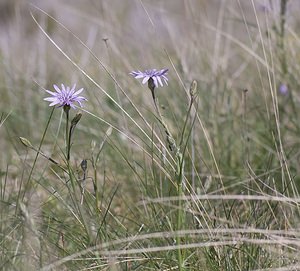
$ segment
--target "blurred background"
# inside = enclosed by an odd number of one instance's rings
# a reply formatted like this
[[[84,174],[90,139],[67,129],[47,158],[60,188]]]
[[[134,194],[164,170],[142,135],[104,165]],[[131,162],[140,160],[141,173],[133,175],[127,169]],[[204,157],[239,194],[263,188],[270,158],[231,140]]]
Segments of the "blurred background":
[[[212,137],[212,144],[216,146],[220,162],[229,157],[241,160],[240,154],[232,155],[223,150],[223,146],[230,146],[240,152],[242,142],[240,138],[245,128],[241,122],[241,117],[245,112],[249,130],[254,129],[264,134],[266,127],[264,122],[271,122],[273,96],[281,85],[288,86],[289,91],[293,91],[293,100],[298,102],[299,46],[299,1],[289,0],[282,11],[281,1],[230,1],[178,0],[144,1],[138,0],[84,1],[49,1],[1,0],[0,7],[0,89],[1,97],[0,101],[2,120],[7,117],[0,131],[1,137],[0,148],[2,152],[0,159],[1,167],[18,164],[19,157],[24,154],[18,140],[19,135],[28,138],[35,144],[39,142],[51,109],[43,99],[47,96],[44,90],[53,88],[53,84],[77,84],[78,88],[84,87],[87,98],[86,109],[119,128],[131,137],[139,134],[116,105],[102,90],[112,96],[139,124],[144,123],[132,105],[132,102],[148,120],[153,121],[153,106],[148,89],[130,76],[129,71],[153,68],[169,68],[170,87],[158,90],[164,113],[169,120],[171,129],[176,135],[184,118],[188,102],[188,89],[193,78],[199,82],[199,111]],[[80,153],[80,157],[88,155],[91,142],[103,137],[109,126],[86,116],[80,127],[74,149]],[[296,116],[291,106],[285,108],[286,98],[283,94],[279,99],[279,106],[288,113],[282,119],[287,126],[291,126],[291,115]],[[56,110],[53,117],[58,121],[52,127],[45,143],[51,145],[56,135],[60,111]],[[200,141],[199,153],[208,149],[203,137],[201,129],[196,133]],[[246,114],[242,102],[243,89],[248,89]],[[232,142],[232,130],[237,135],[236,142]],[[258,143],[262,140],[255,134],[252,139]],[[93,82],[83,74],[82,70],[92,78]],[[256,119],[261,117],[265,119],[261,123]],[[116,141],[124,140],[119,134]],[[239,168],[239,163],[235,160],[234,165]],[[74,63],[62,54],[63,51]],[[221,132],[223,137],[216,139]],[[83,70],[78,69],[75,63]]]
[[[274,98],[282,84],[293,94],[293,105],[285,106],[289,99],[284,94],[278,97],[278,105],[284,114],[281,120],[290,129],[284,129],[282,135],[289,134],[283,138],[289,138],[288,146],[295,146],[297,130],[296,119],[298,112],[299,60],[299,1],[237,1],[172,0],[150,1],[133,0],[89,1],[50,1],[0,0],[0,61],[1,97],[0,102],[3,124],[0,131],[1,137],[0,148],[2,152],[0,166],[17,165],[20,156],[25,155],[18,141],[19,135],[28,138],[35,144],[39,142],[51,109],[43,99],[47,96],[44,90],[53,88],[53,84],[77,85],[84,88],[87,98],[86,109],[124,131],[127,135],[141,139],[137,130],[103,90],[116,100],[139,124],[143,125],[142,115],[152,123],[153,119],[153,106],[148,89],[130,76],[129,71],[153,68],[169,68],[169,87],[158,90],[164,113],[169,120],[171,129],[176,134],[185,114],[188,102],[188,89],[193,78],[199,82],[199,112],[211,136],[212,144],[216,149],[218,161],[231,161],[233,167],[239,168],[243,143],[241,137],[245,131],[245,126],[240,119],[245,118],[254,149],[259,145],[264,146],[265,131],[272,131],[264,124],[272,122]],[[80,153],[80,157],[87,156],[91,143],[104,136],[109,126],[86,115],[85,121],[81,123],[74,149]],[[57,124],[62,114],[56,109],[50,135],[46,139],[45,149],[56,138]],[[199,141],[199,154],[208,150],[200,128],[197,134]],[[243,107],[243,92],[247,88],[247,109]],[[118,134],[115,139],[121,142],[125,139]],[[232,132],[239,136],[233,141]],[[133,104],[140,110],[140,114],[135,110]],[[263,137],[257,136],[257,130]]]

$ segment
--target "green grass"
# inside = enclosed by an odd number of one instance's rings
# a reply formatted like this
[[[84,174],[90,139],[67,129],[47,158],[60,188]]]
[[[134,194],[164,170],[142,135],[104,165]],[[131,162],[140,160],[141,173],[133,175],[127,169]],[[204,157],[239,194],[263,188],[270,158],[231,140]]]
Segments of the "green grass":
[[[36,6],[16,1],[3,1],[3,7],[11,16],[3,16],[0,39],[0,137],[0,270],[7,270],[227,270],[300,270],[299,255],[300,238],[299,231],[299,134],[299,56],[300,42],[298,13],[300,7],[295,0],[273,2],[269,11],[265,12],[252,1],[158,1],[155,5],[150,1],[89,1],[86,5],[80,1],[52,3],[43,0]],[[69,111],[69,123],[62,108],[50,108],[43,98],[48,96],[44,89],[52,89],[52,85],[62,83],[85,88],[83,95],[88,98],[82,109]],[[149,89],[128,74],[133,70],[152,69],[168,68],[169,85],[155,89],[156,107]],[[82,116],[74,128],[70,142],[68,142],[70,122],[80,111]],[[281,84],[288,85],[288,95],[283,95],[278,91]]]

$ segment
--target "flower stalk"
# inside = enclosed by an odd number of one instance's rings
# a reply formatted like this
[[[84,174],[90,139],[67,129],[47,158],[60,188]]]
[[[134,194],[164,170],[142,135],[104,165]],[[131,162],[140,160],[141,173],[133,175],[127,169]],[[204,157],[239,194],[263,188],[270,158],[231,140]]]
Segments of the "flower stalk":
[[[176,166],[175,176],[176,180],[176,187],[178,198],[178,204],[177,221],[176,230],[178,231],[182,230],[185,220],[182,204],[182,197],[184,194],[184,159],[184,153],[186,149],[186,146],[181,150],[188,121],[191,110],[196,97],[197,86],[197,82],[194,80],[191,85],[190,90],[190,101],[186,118],[184,124],[179,145],[176,144],[176,142],[169,129],[159,108],[159,103],[155,93],[155,89],[159,86],[157,85],[163,86],[163,80],[166,85],[168,80],[166,76],[168,69],[165,69],[158,71],[155,69],[150,70],[146,70],[145,72],[138,71],[129,73],[138,79],[143,78],[142,83],[144,84],[148,81],[148,88],[150,89],[152,96],[156,112],[157,112],[159,122],[163,127],[166,137],[167,145],[171,152],[175,154]],[[182,271],[185,270],[184,263],[184,252],[180,247],[182,241],[180,236],[176,236],[176,244],[178,247],[177,251],[178,265],[178,270]]]
[[[68,87],[61,83],[61,90],[57,85],[53,85],[56,92],[54,92],[47,90],[45,91],[52,96],[43,99],[50,102],[49,106],[54,106],[58,105],[58,107],[63,107],[66,117],[65,139],[66,151],[66,159],[68,163],[70,159],[71,141],[72,135],[76,126],[80,119],[82,115],[81,113],[78,113],[71,122],[71,125],[69,129],[69,112],[71,108],[75,109],[76,107],[73,103],[77,102],[81,108],[82,106],[82,102],[87,100],[86,98],[78,95],[84,90],[82,88],[76,91],[76,84],[74,84],[72,88]]]
[[[69,114],[70,106],[66,105],[64,106],[64,110],[66,117],[66,125],[65,134],[66,154],[67,162],[69,162],[70,158],[70,143],[69,126]]]

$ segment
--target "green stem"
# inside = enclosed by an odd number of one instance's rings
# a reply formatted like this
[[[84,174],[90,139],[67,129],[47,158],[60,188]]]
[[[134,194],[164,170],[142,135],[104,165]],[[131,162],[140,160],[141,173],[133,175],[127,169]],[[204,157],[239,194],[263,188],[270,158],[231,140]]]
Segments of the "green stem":
[[[177,223],[177,230],[178,232],[182,230],[182,226],[184,219],[182,209],[182,197],[183,193],[182,184],[182,177],[184,164],[182,161],[182,157],[180,153],[178,153],[177,156],[177,175],[178,173],[177,180],[177,184],[178,200],[178,204]],[[177,252],[178,256],[178,260],[179,270],[180,271],[184,270],[183,263],[183,253],[180,247],[181,243],[181,238],[178,233],[176,239],[176,243],[178,247]]]
[[[285,51],[285,40],[284,42],[285,36],[285,30],[286,16],[286,12],[287,4],[288,0],[281,0],[280,11],[280,41],[281,59],[281,63],[282,71],[284,75],[285,76],[287,72],[287,67]]]
[[[78,184],[77,180],[71,167],[69,161],[68,162],[67,166],[68,168],[68,175],[70,179],[71,187],[72,190],[69,190],[71,198],[72,200],[73,198],[73,203],[79,215],[81,224],[84,229],[86,232],[88,238],[88,242],[89,244],[91,240],[91,236],[88,224],[86,219],[81,205],[79,200],[78,199],[76,191],[76,184]]]
[[[192,107],[192,106],[194,102],[194,98],[192,97],[190,100],[189,106],[186,116],[184,124],[181,135],[181,137],[179,145],[180,146],[182,145],[184,138],[185,131],[187,126],[188,121]]]
[[[94,178],[93,183],[95,196],[96,202],[96,209],[99,210],[100,210],[99,201],[99,196],[97,182],[97,172],[96,163],[94,166]]]
[[[50,124],[50,121],[52,118],[53,113],[55,108],[53,107],[52,111],[51,112],[48,120],[44,131],[38,148],[33,164],[31,168],[27,182],[25,185],[24,190],[24,192],[22,196],[22,200],[23,202],[27,189],[29,189],[30,188],[32,183],[31,179],[33,172],[34,169],[43,143],[46,135],[46,133]],[[19,191],[16,212],[19,208],[19,200],[21,188]]]
[[[69,164],[70,156],[70,141],[69,124],[69,113],[70,107],[66,105],[65,107],[64,105],[64,111],[66,114],[66,128],[65,132],[66,148],[66,155],[67,161]]]
[[[181,198],[183,194],[182,183],[184,163],[183,162],[183,156],[176,144],[176,143],[169,130],[159,109],[158,100],[155,95],[154,91],[155,87],[152,81],[149,80],[148,86],[151,91],[158,118],[164,129],[167,136],[167,140],[170,151],[175,151],[176,161],[176,170],[177,186],[178,204],[177,221],[176,230],[178,231],[182,230],[182,226],[184,220],[182,208],[182,200]],[[183,253],[180,247],[181,243],[181,238],[178,233],[176,240],[176,244],[178,248],[177,250],[178,262],[178,267],[179,271],[184,271],[183,262]],[[192,103],[194,102],[192,98],[191,101],[188,112],[190,112]],[[185,120],[184,131],[187,123],[187,119]],[[182,143],[183,138],[180,142]]]
[[[167,136],[167,140],[169,149],[172,151],[176,150],[178,152],[175,141],[170,132],[167,126],[167,125],[164,120],[163,116],[160,111],[159,108],[158,103],[159,105],[158,100],[155,96],[154,93],[154,88],[153,91],[151,89],[153,99],[157,114],[158,114],[158,119],[161,124],[163,127]]]
[[[30,148],[36,152],[37,153],[38,153],[46,159],[48,160],[57,166],[65,172],[66,172],[68,171],[57,162],[57,161],[43,153],[42,151],[37,149],[32,146],[33,147],[28,147]]]

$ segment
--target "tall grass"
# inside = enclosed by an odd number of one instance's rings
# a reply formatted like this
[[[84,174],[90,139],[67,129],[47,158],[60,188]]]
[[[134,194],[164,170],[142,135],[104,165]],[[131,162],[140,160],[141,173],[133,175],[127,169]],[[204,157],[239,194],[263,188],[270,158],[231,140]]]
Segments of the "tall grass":
[[[36,5],[11,0],[3,6],[12,16],[3,16],[0,41],[1,77],[0,147],[2,154],[0,161],[0,270],[300,270],[299,255],[299,134],[299,58],[300,38],[297,13],[300,7],[296,0],[259,1],[158,1],[154,4],[150,1],[115,1],[77,2],[68,3],[41,1]],[[48,95],[44,90],[61,83],[85,88],[84,94],[88,99],[83,108],[72,109],[66,114],[62,108],[50,108],[43,99]],[[168,68],[169,86],[150,89],[128,74],[133,70],[153,69]]]

